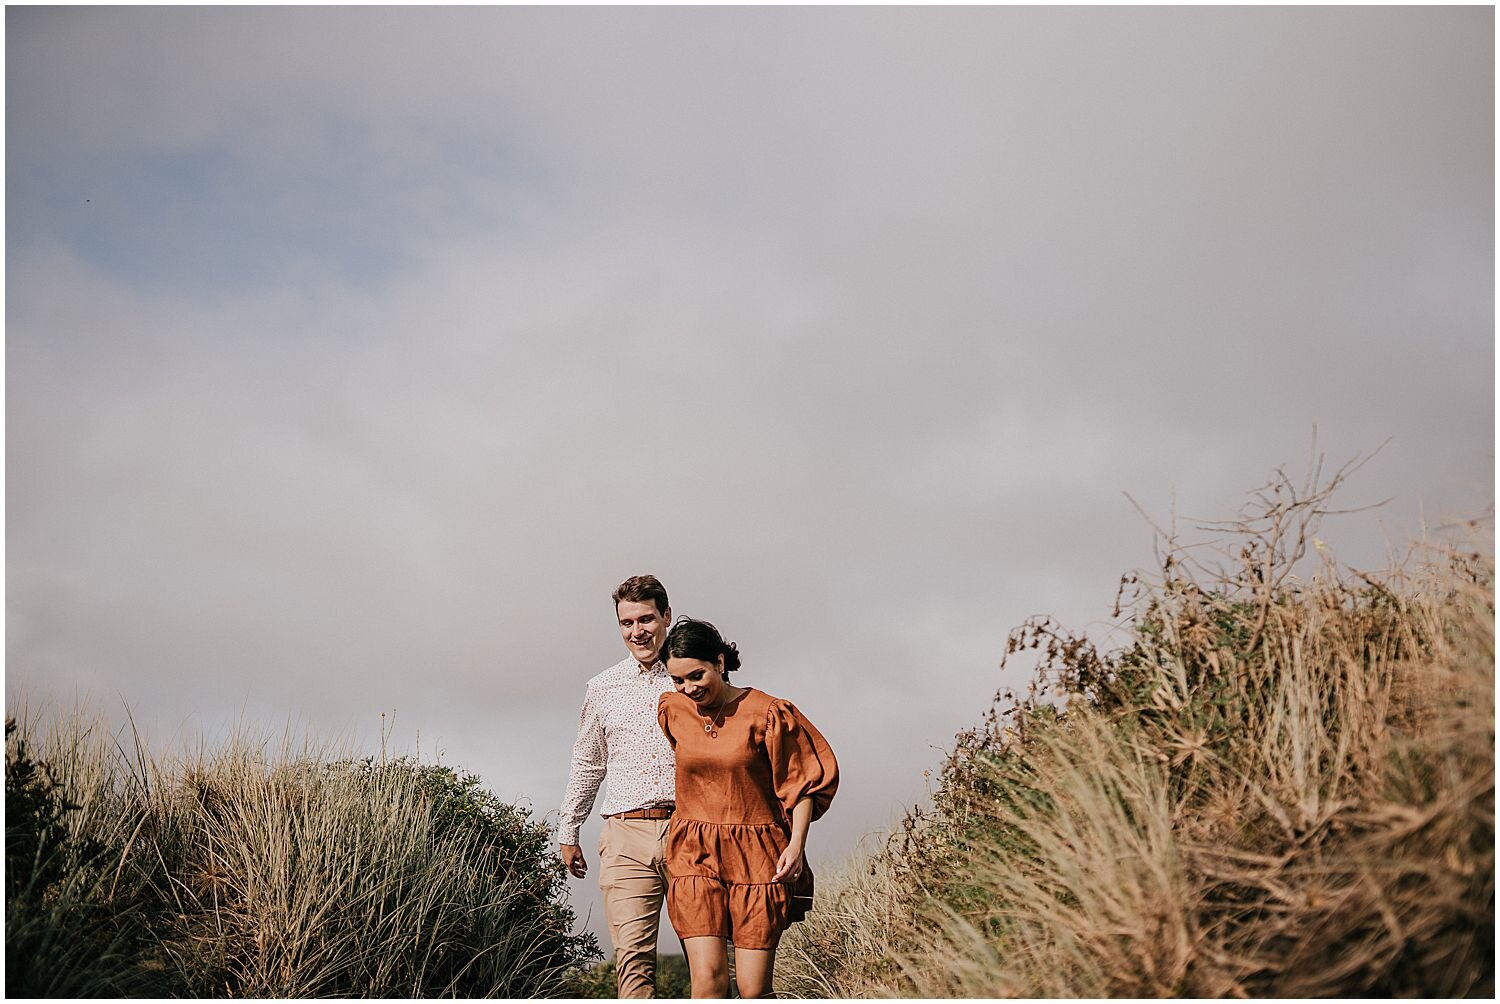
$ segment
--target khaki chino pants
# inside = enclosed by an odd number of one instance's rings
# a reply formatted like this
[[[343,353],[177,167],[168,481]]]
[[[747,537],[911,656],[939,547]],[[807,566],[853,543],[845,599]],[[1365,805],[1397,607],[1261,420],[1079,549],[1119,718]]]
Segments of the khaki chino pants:
[[[615,953],[619,998],[650,998],[654,996],[657,942],[661,911],[666,889],[665,843],[669,820],[604,819],[599,844],[600,873],[599,880]]]

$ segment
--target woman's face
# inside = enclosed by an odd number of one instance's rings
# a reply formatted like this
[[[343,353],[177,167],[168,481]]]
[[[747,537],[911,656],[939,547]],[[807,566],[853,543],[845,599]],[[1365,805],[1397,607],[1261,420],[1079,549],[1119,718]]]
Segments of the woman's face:
[[[722,672],[723,660],[721,655],[714,663],[697,659],[673,657],[667,660],[667,668],[676,690],[692,699],[701,707],[712,708],[721,703],[725,695],[726,685]]]

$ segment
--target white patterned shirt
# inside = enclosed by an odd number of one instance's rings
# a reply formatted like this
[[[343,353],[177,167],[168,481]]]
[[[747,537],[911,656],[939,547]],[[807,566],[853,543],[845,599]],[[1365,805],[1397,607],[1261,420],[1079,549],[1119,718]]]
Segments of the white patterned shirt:
[[[657,708],[660,695],[674,689],[665,665],[659,660],[648,670],[630,656],[588,681],[572,758],[571,770],[558,821],[558,843],[577,845],[579,830],[590,812],[602,781],[608,779],[601,814],[608,815],[642,808],[673,805],[675,800],[675,756],[657,722]]]

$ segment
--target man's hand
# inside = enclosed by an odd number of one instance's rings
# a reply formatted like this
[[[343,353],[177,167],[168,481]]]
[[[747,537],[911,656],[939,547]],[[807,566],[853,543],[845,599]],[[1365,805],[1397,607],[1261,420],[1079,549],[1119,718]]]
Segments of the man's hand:
[[[563,862],[573,877],[582,878],[586,876],[588,868],[586,860],[580,846],[575,844],[560,844],[560,852]]]

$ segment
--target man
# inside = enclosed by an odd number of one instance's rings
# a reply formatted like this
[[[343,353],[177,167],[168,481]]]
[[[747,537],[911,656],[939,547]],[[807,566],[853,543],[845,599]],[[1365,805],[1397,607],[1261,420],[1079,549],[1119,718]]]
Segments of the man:
[[[674,688],[660,656],[672,619],[666,590],[653,575],[627,578],[612,594],[619,630],[630,655],[588,681],[570,775],[559,817],[558,832],[562,859],[573,876],[583,878],[589,868],[578,842],[578,832],[592,809],[601,781],[607,780],[600,845],[600,885],[615,955],[619,998],[654,997],[657,934],[666,887],[665,838],[675,799],[675,765],[673,752],[656,722],[659,695]]]

